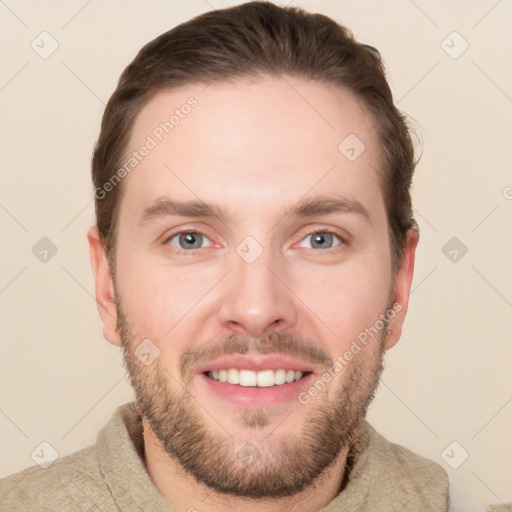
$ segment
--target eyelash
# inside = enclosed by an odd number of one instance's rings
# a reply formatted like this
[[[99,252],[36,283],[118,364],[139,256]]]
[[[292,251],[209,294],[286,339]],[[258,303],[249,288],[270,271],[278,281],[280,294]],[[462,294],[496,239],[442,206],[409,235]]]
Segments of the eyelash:
[[[339,239],[340,243],[329,249],[319,249],[319,251],[324,252],[333,251],[342,246],[347,244],[345,237],[335,230],[327,228],[323,229],[315,228],[307,231],[301,241],[311,235],[318,234],[330,234],[335,236]],[[209,236],[204,232],[198,229],[182,229],[182,230],[174,232],[165,238],[162,243],[164,245],[168,245],[171,239],[180,234],[199,234],[209,239]],[[172,246],[174,250],[180,253],[193,254],[197,251],[204,248],[191,249],[187,250]]]

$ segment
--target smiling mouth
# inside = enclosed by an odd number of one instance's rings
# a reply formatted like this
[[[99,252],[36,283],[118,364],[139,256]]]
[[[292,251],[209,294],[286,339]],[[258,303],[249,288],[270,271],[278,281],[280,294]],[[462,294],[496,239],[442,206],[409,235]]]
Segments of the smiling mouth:
[[[209,378],[224,383],[246,387],[270,387],[279,386],[299,380],[313,372],[306,371],[306,372],[290,370],[285,369],[256,371],[241,369],[242,370],[231,368],[229,369],[223,369],[216,371],[207,371],[203,373]]]

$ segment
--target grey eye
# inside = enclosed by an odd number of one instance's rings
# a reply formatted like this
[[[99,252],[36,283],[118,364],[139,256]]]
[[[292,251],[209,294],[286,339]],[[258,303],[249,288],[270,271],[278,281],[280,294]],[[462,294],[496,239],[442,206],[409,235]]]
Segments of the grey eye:
[[[324,249],[329,249],[342,243],[338,236],[333,233],[319,231],[314,233],[307,235],[304,240],[311,238],[311,245],[313,248]],[[334,239],[338,239],[339,243],[333,245]],[[300,246],[304,247],[303,245]]]
[[[206,238],[207,241],[207,237],[201,233],[195,232],[182,232],[172,236],[169,240],[170,244],[181,249],[187,250],[188,249],[197,249],[203,247],[203,243]],[[176,239],[176,242],[172,242]]]

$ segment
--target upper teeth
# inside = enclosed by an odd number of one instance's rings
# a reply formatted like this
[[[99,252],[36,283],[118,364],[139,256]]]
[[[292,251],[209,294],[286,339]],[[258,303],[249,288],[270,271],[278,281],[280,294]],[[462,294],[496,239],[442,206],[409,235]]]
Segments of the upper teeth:
[[[208,372],[208,376],[221,382],[232,384],[237,384],[243,386],[251,386],[268,387],[276,385],[280,385],[298,380],[303,377],[303,372],[299,371],[279,369],[280,370],[266,370],[257,372],[249,370],[230,369]]]

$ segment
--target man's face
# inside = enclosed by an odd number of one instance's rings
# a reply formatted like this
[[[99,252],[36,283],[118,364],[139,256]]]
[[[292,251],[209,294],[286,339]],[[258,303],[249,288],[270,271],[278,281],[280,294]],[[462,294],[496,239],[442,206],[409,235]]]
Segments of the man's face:
[[[398,340],[402,316],[391,315],[390,334],[381,320],[395,301],[407,296],[411,274],[397,287],[392,275],[385,206],[379,178],[378,144],[372,120],[352,93],[323,84],[289,78],[285,80],[268,79],[186,87],[159,93],[143,108],[134,125],[128,154],[146,144],[149,136],[156,143],[123,182],[124,191],[118,224],[116,310],[119,333],[107,325],[104,333],[111,343],[122,343],[124,356],[146,427],[168,453],[199,481],[217,490],[248,497],[292,495],[307,486],[338,457],[363,417],[378,382],[384,350]],[[186,211],[147,210],[166,200],[182,203],[203,202],[216,208],[214,216],[196,207]],[[192,96],[198,100],[167,134],[157,128]],[[330,201],[345,201],[343,209],[320,209]],[[295,211],[315,199],[321,203]]]

